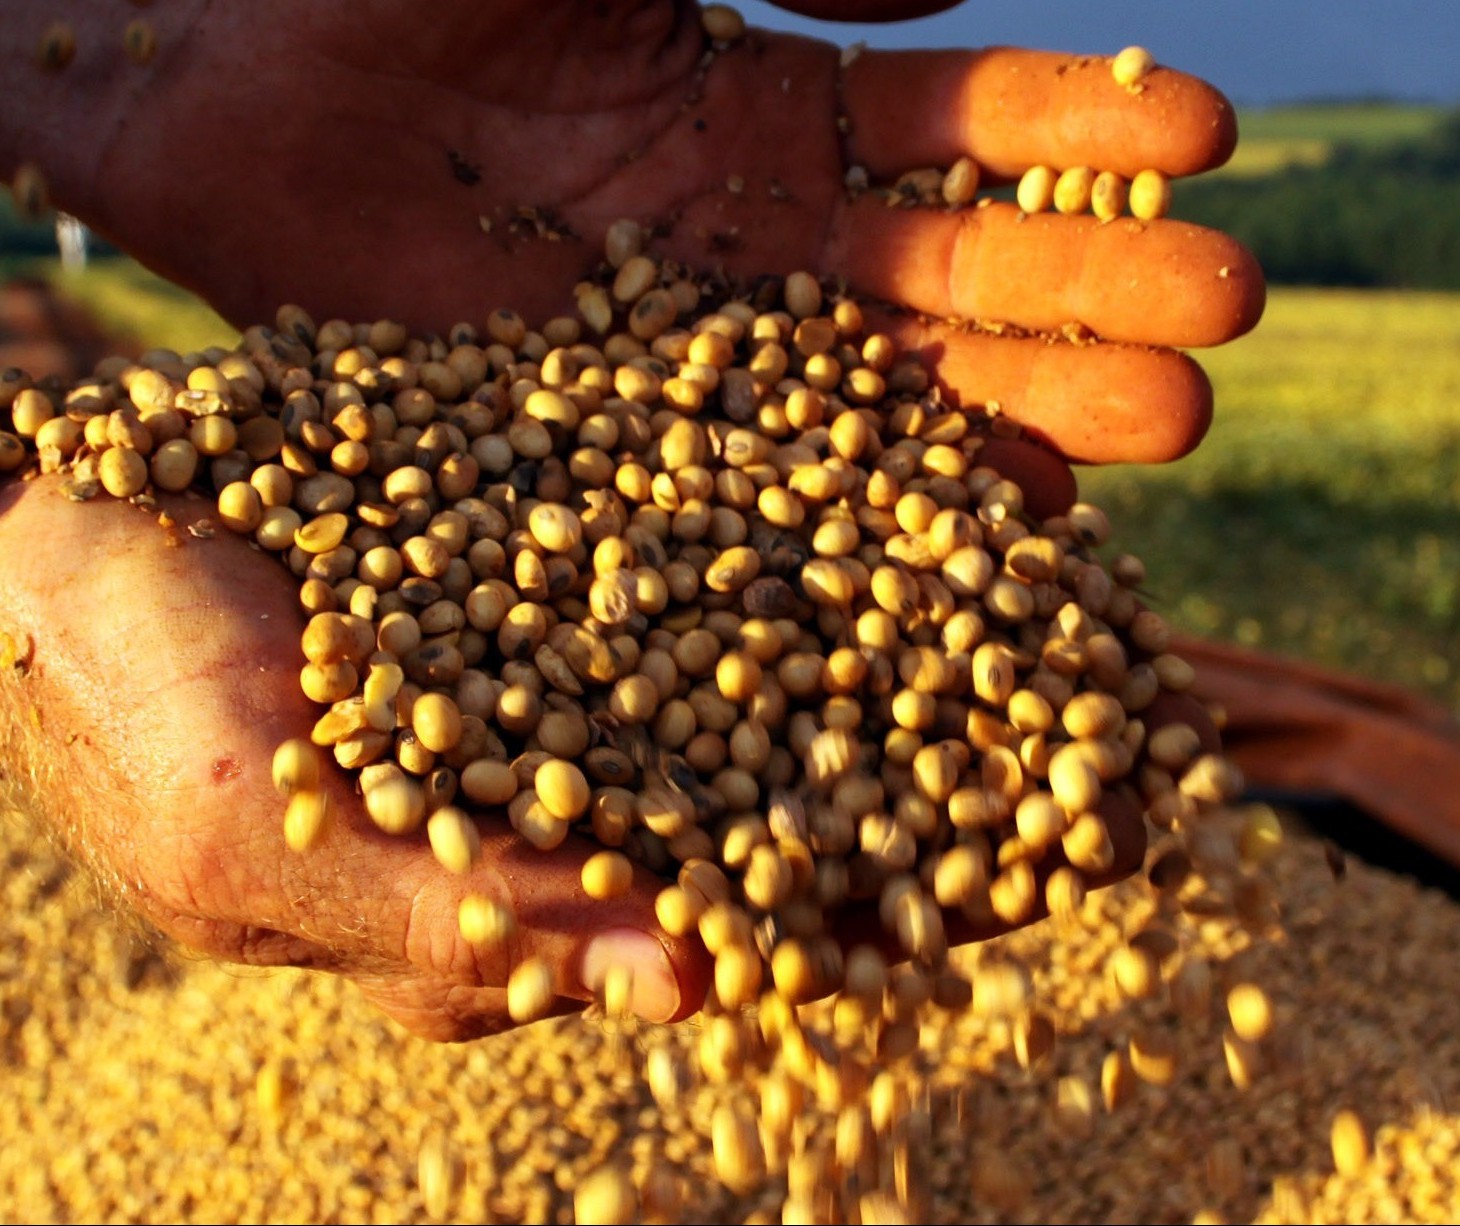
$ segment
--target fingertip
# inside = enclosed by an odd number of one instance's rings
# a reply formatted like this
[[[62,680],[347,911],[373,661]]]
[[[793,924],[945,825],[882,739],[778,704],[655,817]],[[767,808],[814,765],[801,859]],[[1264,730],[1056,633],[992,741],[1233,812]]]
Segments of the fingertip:
[[[1146,353],[1146,380],[1133,380],[1128,386],[1128,446],[1118,457],[1120,462],[1163,463],[1176,460],[1192,452],[1205,437],[1212,423],[1214,410],[1214,393],[1209,377],[1199,363],[1184,353],[1168,350]]]
[[[1047,345],[1033,363],[1023,401],[1011,412],[1033,436],[1047,442],[1073,462],[1091,464],[1128,463],[1165,463],[1191,452],[1205,435],[1212,421],[1213,391],[1205,372],[1193,359],[1179,352],[1110,345],[1082,346]]]
[[[1204,87],[1213,97],[1213,112],[1207,145],[1207,156],[1200,170],[1211,169],[1227,164],[1237,146],[1239,131],[1236,109],[1223,92],[1204,82]]]
[[[1136,148],[1151,159],[1148,164],[1175,178],[1194,175],[1226,164],[1236,147],[1238,132],[1236,110],[1224,94],[1205,80],[1159,65],[1132,96],[1132,121],[1141,124],[1150,134],[1151,144]],[[1126,173],[1134,173],[1146,167],[1132,163],[1126,165]]]
[[[1260,319],[1265,302],[1265,283],[1256,258],[1238,241],[1225,233],[1175,218],[1144,221],[1128,217],[1109,222],[1083,217],[1067,219],[1087,239],[1086,254],[1068,305],[1103,339],[1138,344],[1153,343],[1185,349],[1221,345],[1251,330]],[[1058,219],[1041,214],[1038,220],[1050,231]]]
[[[1224,235],[1219,248],[1219,261],[1216,275],[1230,287],[1227,327],[1223,340],[1234,339],[1251,331],[1260,320],[1265,310],[1266,298],[1265,276],[1255,255],[1237,239]]]
[[[673,1022],[682,1020],[699,1011],[703,1005],[713,981],[713,959],[697,935],[690,938],[677,938],[661,932],[659,937],[663,942],[678,982],[679,1002],[677,1011],[665,1020]]]
[[[1020,487],[1024,495],[1026,510],[1040,519],[1063,513],[1075,501],[1077,494],[1076,480],[1067,463],[1045,447],[1019,439],[989,438],[979,452],[978,459]]]
[[[1164,318],[1163,343],[1178,347],[1203,348],[1224,344],[1250,332],[1258,324],[1266,304],[1265,280],[1256,256],[1239,241],[1225,233],[1174,218],[1142,223],[1131,220],[1101,230],[1110,241],[1100,254],[1109,261],[1096,277],[1119,278],[1138,249],[1147,251],[1150,274],[1143,294],[1131,294],[1122,301],[1122,316],[1110,338],[1136,341],[1149,324],[1142,316],[1142,300]]]
[[[599,932],[587,942],[580,957],[578,969],[579,982],[595,998],[601,997],[610,974],[616,967],[630,973],[630,1010],[642,1020],[657,1023],[676,1022],[698,1010],[707,988],[703,947],[653,931],[628,927],[615,927]]]
[[[631,973],[631,1012],[646,1021],[660,1023],[680,1020],[700,1009],[712,977],[711,959],[696,934],[678,938],[664,931],[657,920],[655,902],[666,882],[641,865],[635,865],[632,886],[622,894],[609,898],[590,897],[582,885],[581,863],[597,849],[592,844],[574,839],[556,854],[564,869],[573,865],[573,875],[559,874],[544,898],[538,884],[517,886],[541,897],[527,908],[522,944],[525,952],[549,957],[559,969],[559,992],[585,1001],[601,1000],[609,972],[615,965]],[[573,939],[573,948],[564,950],[564,936]]]

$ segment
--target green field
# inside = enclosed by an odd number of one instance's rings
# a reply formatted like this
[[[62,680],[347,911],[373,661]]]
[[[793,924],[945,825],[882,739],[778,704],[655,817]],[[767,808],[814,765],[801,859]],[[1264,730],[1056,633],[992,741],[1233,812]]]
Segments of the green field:
[[[1241,110],[1239,114],[1242,141],[1311,139],[1332,142],[1340,141],[1368,146],[1392,143],[1422,135],[1447,113],[1445,108],[1435,105],[1376,102],[1317,103]]]
[[[1203,446],[1189,458],[1161,468],[1104,470],[1084,474],[1084,493],[1110,511],[1122,543],[1147,559],[1151,599],[1184,629],[1310,659],[1421,689],[1460,710],[1460,296],[1287,290],[1273,292],[1266,317],[1252,336],[1204,357],[1217,391],[1217,421]]]
[[[1270,173],[1291,165],[1317,165],[1325,161],[1337,143],[1345,143],[1369,149],[1418,138],[1433,130],[1448,112],[1445,108],[1430,105],[1352,102],[1348,103],[1324,103],[1239,110],[1239,146],[1228,165],[1216,173],[1252,176]]]

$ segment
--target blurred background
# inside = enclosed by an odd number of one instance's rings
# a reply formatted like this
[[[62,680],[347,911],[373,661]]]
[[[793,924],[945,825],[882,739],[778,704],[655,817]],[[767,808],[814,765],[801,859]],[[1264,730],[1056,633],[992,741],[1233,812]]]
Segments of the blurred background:
[[[1255,249],[1273,283],[1267,315],[1251,337],[1201,357],[1216,386],[1218,417],[1207,441],[1194,456],[1158,469],[1110,469],[1082,474],[1084,493],[1112,513],[1119,544],[1147,560],[1151,601],[1183,629],[1403,684],[1460,711],[1460,71],[1460,28],[1450,1],[1258,0],[1189,6],[1147,0],[1098,4],[1047,0],[1034,6],[964,5],[950,13],[896,25],[835,25],[796,18],[758,1],[740,5],[751,22],[848,43],[890,48],[1007,43],[1110,55],[1131,42],[1147,46],[1160,62],[1205,76],[1238,106],[1243,141],[1228,168],[1177,187],[1175,214],[1231,231]],[[71,228],[18,223],[6,201],[0,202],[0,344],[4,365],[40,361],[46,329],[67,328],[67,349],[84,367],[129,335],[137,345],[189,349],[229,340],[231,331],[201,305],[104,246]],[[14,347],[28,329],[30,351]]]

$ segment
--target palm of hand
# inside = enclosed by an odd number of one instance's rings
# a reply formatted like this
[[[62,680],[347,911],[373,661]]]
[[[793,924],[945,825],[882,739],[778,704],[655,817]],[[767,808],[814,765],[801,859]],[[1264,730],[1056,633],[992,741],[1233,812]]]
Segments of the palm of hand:
[[[968,403],[996,402],[1040,440],[1075,460],[1151,462],[1185,453],[1210,421],[1210,389],[1192,360],[1162,347],[1217,344],[1250,328],[1262,308],[1262,280],[1249,255],[1223,236],[1174,222],[1097,224],[1092,217],[1021,216],[1009,205],[962,212],[890,209],[871,197],[849,202],[841,185],[847,158],[889,182],[903,171],[973,153],[990,179],[1009,179],[1035,163],[1191,173],[1224,160],[1236,134],[1230,106],[1205,84],[1162,69],[1138,95],[1116,86],[1104,62],[1021,51],[864,54],[844,69],[830,45],[761,32],[709,53],[692,5],[495,4],[422,15],[395,3],[208,13],[185,37],[112,145],[108,165],[126,166],[99,203],[102,223],[148,262],[201,292],[240,324],[271,318],[280,301],[299,301],[318,318],[386,316],[438,331],[506,304],[537,321],[571,308],[571,288],[596,258],[606,226],[623,215],[658,227],[666,256],[750,275],[804,268],[847,278],[855,290],[932,316],[988,319],[1046,332],[1074,324],[1120,344],[1079,347],[973,333],[907,319],[879,323],[938,357],[945,387]],[[187,213],[207,229],[208,242],[177,243]],[[157,143],[151,112],[167,114],[172,139]]]
[[[0,690],[12,734],[33,727],[7,760],[31,763],[42,809],[63,816],[63,837],[113,893],[187,948],[252,965],[306,965],[350,974],[384,1009],[410,1028],[433,1037],[462,1038],[508,1025],[504,990],[512,964],[535,954],[557,969],[562,993],[584,999],[603,970],[586,946],[602,932],[654,932],[652,884],[616,901],[590,901],[578,877],[590,847],[570,844],[548,857],[525,848],[502,819],[484,825],[482,861],[467,879],[444,872],[421,841],[385,837],[371,825],[342,773],[329,778],[338,827],[307,857],[287,851],[281,834],[282,801],[272,786],[269,763],[280,740],[307,733],[318,713],[298,689],[300,617],[294,590],[278,563],[225,531],[198,538],[190,529],[214,512],[201,498],[169,500],[174,527],[163,527],[146,511],[107,499],[70,504],[51,481],[0,489],[0,553],[12,560],[0,573],[1,630],[22,649],[28,676]],[[471,889],[496,897],[516,911],[521,933],[510,948],[484,951],[457,934],[456,904]],[[702,995],[704,965],[688,945],[664,937],[683,986],[639,1003],[665,1017]],[[675,975],[659,953],[668,986]]]
[[[564,310],[608,223],[625,215],[663,223],[675,218],[687,235],[711,229],[759,271],[807,259],[840,181],[833,115],[834,49],[776,39],[730,74],[703,66],[703,36],[692,5],[498,4],[423,14],[400,4],[288,7],[287,13],[208,14],[210,25],[177,51],[178,75],[143,102],[187,117],[164,153],[139,147],[152,136],[138,123],[111,157],[119,163],[191,149],[214,151],[189,160],[190,197],[207,202],[208,250],[177,248],[170,218],[159,218],[143,249],[243,322],[269,318],[279,302],[299,298],[319,317],[384,315],[437,329],[506,304],[535,319]],[[795,190],[770,226],[736,228],[735,212],[755,217],[772,180]],[[750,201],[722,216],[728,167],[738,163],[749,177]],[[172,194],[172,182],[129,177],[130,191]],[[249,167],[248,192],[238,191],[239,166]]]

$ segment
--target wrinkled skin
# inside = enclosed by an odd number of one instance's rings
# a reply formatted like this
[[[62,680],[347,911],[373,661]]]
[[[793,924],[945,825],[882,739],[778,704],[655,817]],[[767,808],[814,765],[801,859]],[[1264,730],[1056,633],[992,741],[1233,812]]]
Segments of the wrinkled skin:
[[[1004,446],[998,462],[1047,511],[1073,497],[1067,460],[1154,462],[1184,454],[1210,422],[1210,387],[1182,347],[1223,343],[1252,327],[1262,309],[1262,280],[1250,257],[1228,238],[1182,224],[1018,216],[1006,205],[962,212],[890,209],[869,195],[849,202],[841,186],[847,164],[864,165],[876,181],[971,153],[991,178],[1014,179],[1030,163],[1193,173],[1224,161],[1236,136],[1229,105],[1203,83],[1160,69],[1137,95],[1114,86],[1105,63],[1030,52],[865,53],[843,70],[834,47],[760,31],[708,61],[693,7],[673,4],[441,4],[428,22],[408,3],[183,5],[149,7],[160,51],[145,68],[120,56],[114,5],[76,4],[77,60],[57,77],[25,65],[0,123],[0,173],[29,158],[44,167],[55,199],[160,271],[199,291],[239,325],[270,318],[280,301],[299,301],[319,319],[390,317],[438,331],[507,304],[536,320],[565,310],[609,223],[625,215],[659,227],[666,257],[747,274],[803,269],[844,277],[855,291],[921,313],[877,315],[878,323],[926,353],[949,397],[970,404],[995,401],[1045,447]],[[458,1039],[506,1027],[504,979],[515,958],[540,953],[555,966],[564,1009],[589,997],[611,958],[637,964],[635,1008],[658,1020],[693,1012],[708,983],[704,952],[657,930],[650,878],[611,904],[586,900],[577,873],[590,848],[573,842],[549,856],[523,851],[499,816],[484,819],[484,858],[466,881],[445,872],[420,840],[390,840],[372,830],[343,775],[329,780],[340,820],[322,847],[304,858],[285,850],[267,762],[280,739],[307,732],[314,714],[297,689],[299,611],[288,573],[235,538],[197,539],[182,529],[208,512],[187,498],[169,504],[179,529],[111,500],[72,504],[42,480],[0,487],[0,627],[22,651],[26,673],[0,686],[10,775],[31,781],[39,814],[141,914],[187,947],[242,962],[315,966],[351,975],[393,1017],[421,1035]],[[511,950],[475,951],[456,935],[455,904],[469,888],[511,901],[523,928]],[[25,0],[0,28],[0,63],[27,56],[47,6]],[[800,10],[887,18],[939,5],[799,3]],[[1140,862],[1139,824],[1130,812],[1115,823],[1123,873]],[[1078,346],[1026,336],[1074,323],[1114,343]],[[517,211],[530,205],[560,233],[556,241],[528,232]],[[1003,336],[934,321],[953,317],[1017,324]]]

